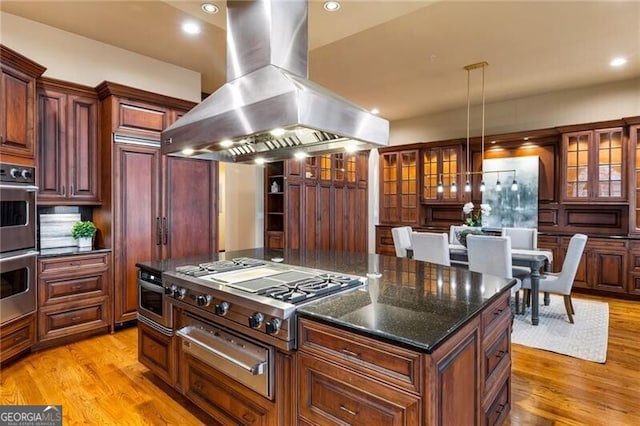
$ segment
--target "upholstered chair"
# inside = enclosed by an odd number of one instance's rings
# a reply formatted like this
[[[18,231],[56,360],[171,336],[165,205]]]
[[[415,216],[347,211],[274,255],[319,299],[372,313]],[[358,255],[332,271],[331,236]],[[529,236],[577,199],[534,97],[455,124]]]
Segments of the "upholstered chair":
[[[450,259],[448,237],[446,233],[436,233],[412,232],[411,237],[411,244],[413,251],[413,259],[448,266],[451,264]]]
[[[392,228],[392,235],[397,258],[398,257],[407,257],[406,249],[411,247],[411,238],[412,228],[409,226],[402,227],[396,227]]]
[[[533,250],[537,249],[537,228],[502,228],[502,236],[509,236],[511,239],[511,245],[512,249],[526,249]]]
[[[588,237],[583,234],[574,234],[570,240],[563,264],[561,272],[557,273],[549,273],[540,277],[539,284],[539,291],[563,295],[566,312],[570,323],[574,323],[573,316],[575,313],[571,298],[571,293],[574,280]],[[526,279],[522,282],[522,286],[525,290],[525,299],[528,300],[531,287],[530,280]]]

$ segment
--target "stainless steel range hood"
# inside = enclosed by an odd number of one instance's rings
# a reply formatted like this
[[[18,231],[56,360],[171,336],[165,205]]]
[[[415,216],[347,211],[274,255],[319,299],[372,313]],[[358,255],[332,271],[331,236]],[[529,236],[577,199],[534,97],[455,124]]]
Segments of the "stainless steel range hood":
[[[276,0],[236,1],[228,0],[227,5],[227,83],[162,132],[162,153],[233,162],[274,161],[292,158],[296,152],[315,155],[343,150],[360,150],[388,145],[389,122],[353,104],[341,97],[308,80],[308,61],[307,0]]]

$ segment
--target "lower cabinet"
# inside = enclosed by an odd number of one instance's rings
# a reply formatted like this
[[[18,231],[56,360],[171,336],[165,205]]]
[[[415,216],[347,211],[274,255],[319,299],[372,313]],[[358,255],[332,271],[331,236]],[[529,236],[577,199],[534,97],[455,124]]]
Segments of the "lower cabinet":
[[[31,348],[35,342],[36,336],[36,325],[35,318],[36,314],[32,313],[14,320],[0,327],[0,364]]]
[[[138,321],[138,360],[160,378],[170,385],[175,387],[177,368],[176,370],[177,355],[176,351],[177,343],[177,338],[172,336],[167,335],[149,326],[142,321]]]
[[[109,330],[110,316],[109,284],[111,271],[111,253],[96,253],[92,254],[38,259],[38,347],[47,346],[68,341],[83,336]]]

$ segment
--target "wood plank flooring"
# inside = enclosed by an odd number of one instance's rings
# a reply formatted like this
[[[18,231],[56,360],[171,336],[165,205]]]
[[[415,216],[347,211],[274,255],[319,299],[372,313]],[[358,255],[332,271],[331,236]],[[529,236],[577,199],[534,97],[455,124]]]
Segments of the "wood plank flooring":
[[[63,404],[64,425],[195,425],[212,424],[211,419],[194,405],[153,376],[137,360],[137,328],[129,328],[112,335],[103,335],[75,343],[31,354],[3,367],[0,373],[0,404]],[[610,308],[610,323],[607,362],[603,365],[513,344],[512,410],[505,425],[640,425],[640,399],[637,395],[640,385],[640,303],[627,301],[590,297],[590,299],[608,301]]]

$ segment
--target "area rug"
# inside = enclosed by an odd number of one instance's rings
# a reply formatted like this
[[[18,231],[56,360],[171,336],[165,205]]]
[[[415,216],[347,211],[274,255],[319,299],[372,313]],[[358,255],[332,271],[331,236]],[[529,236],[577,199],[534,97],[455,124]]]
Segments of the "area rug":
[[[574,324],[569,323],[566,313],[562,296],[551,295],[550,305],[544,306],[541,293],[540,300],[539,317],[540,321],[538,326],[532,326],[531,321],[531,308],[527,308],[525,315],[516,315],[513,323],[512,342],[518,344],[550,351],[593,362],[604,363],[606,359],[608,337],[609,307],[607,303],[582,299],[573,297],[574,311]]]

